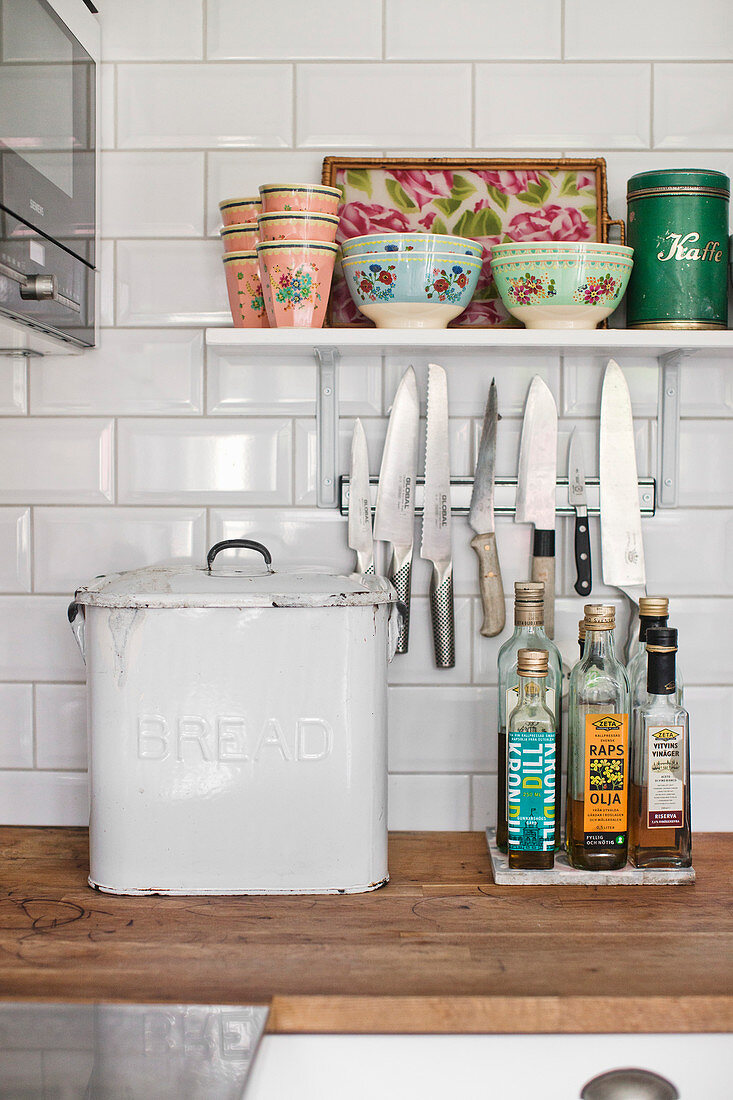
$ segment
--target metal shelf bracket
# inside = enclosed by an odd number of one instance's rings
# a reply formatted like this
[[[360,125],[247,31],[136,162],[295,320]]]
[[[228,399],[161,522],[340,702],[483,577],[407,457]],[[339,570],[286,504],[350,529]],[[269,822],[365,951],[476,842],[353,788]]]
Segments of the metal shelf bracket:
[[[657,505],[663,509],[677,506],[679,487],[680,388],[681,382],[681,363],[692,353],[683,349],[677,349],[660,355],[658,418]]]
[[[317,440],[318,455],[317,464],[317,505],[321,507],[334,508],[338,503],[338,478],[337,473],[338,449],[339,407],[338,391],[339,361],[340,357],[338,349],[330,347],[315,347],[315,354],[318,377],[318,392],[316,406]]]

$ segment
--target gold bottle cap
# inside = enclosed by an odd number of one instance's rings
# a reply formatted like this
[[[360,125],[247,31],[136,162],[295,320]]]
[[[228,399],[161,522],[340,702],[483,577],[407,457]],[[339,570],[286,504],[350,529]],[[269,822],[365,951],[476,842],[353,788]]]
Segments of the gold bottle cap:
[[[518,651],[518,674],[537,676],[547,676],[548,672],[548,652],[544,650],[524,648]]]
[[[665,597],[641,597],[639,603],[639,612],[640,616],[650,618],[667,617],[669,613],[669,599]]]
[[[514,583],[515,600],[526,603],[530,602],[533,603],[544,602],[544,582],[538,582],[527,581]]]
[[[584,641],[586,634],[586,628],[585,619],[581,619],[578,624],[578,638],[579,642]]]
[[[611,605],[601,605],[587,604],[584,608],[586,630],[600,631],[607,630],[613,630],[615,627],[615,608]]]

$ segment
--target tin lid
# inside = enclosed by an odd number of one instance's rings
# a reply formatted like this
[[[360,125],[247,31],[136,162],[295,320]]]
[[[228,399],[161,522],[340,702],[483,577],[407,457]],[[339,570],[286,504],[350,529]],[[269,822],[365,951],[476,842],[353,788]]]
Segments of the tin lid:
[[[584,609],[586,631],[594,631],[613,630],[615,626],[615,609],[613,605],[585,604]]]
[[[518,674],[529,676],[537,676],[542,677],[548,675],[548,667],[549,655],[547,651],[528,648],[523,648],[518,651]]]
[[[640,617],[650,618],[665,617],[669,615],[669,599],[666,597],[650,597],[641,597],[639,601],[639,611]]]
[[[730,178],[722,172],[705,169],[683,168],[685,169],[659,169],[638,173],[629,178],[627,185],[627,193],[630,198],[637,192],[655,189],[679,188],[710,191],[714,190],[728,195],[730,191]]]
[[[161,564],[101,577],[76,592],[74,602],[78,604],[117,608],[286,607],[333,607],[366,606],[396,602],[396,591],[386,578],[358,574],[342,575],[320,571],[279,572],[271,567],[271,554],[262,544],[243,539],[233,539],[215,544],[209,551],[206,564]],[[245,559],[215,560],[221,551],[236,548],[257,550],[263,559]]]

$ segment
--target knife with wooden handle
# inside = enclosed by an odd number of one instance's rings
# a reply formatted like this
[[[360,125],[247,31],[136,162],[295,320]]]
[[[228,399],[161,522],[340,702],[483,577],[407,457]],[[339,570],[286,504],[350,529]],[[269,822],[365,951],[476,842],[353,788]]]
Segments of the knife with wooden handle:
[[[496,445],[498,414],[497,392],[495,382],[492,378],[484,417],[469,513],[469,524],[476,533],[470,544],[477,555],[479,566],[479,586],[483,611],[483,623],[480,631],[483,636],[492,637],[500,634],[505,625],[505,601],[495,533],[494,498]]]
[[[557,409],[551,392],[540,376],[534,376],[527,398],[522,429],[518,473],[515,521],[534,524],[531,579],[545,584],[545,631],[550,638],[554,637],[555,549],[555,516],[557,465]]]
[[[425,473],[421,552],[421,557],[431,561],[433,565],[430,588],[430,602],[435,661],[438,668],[452,668],[455,664],[455,641],[451,538],[450,466],[447,381],[445,369],[435,364],[429,364],[428,379]]]

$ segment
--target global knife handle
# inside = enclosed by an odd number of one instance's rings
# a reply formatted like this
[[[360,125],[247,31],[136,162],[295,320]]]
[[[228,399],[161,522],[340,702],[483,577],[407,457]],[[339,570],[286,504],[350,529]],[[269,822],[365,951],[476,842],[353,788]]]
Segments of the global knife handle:
[[[393,546],[391,562],[388,575],[397,592],[398,601],[403,605],[403,614],[397,640],[396,653],[401,654],[408,652],[412,558],[412,546],[405,550]]]
[[[505,600],[495,534],[491,532],[474,536],[470,544],[478,556],[479,564],[479,585],[484,617],[480,633],[486,637],[492,637],[501,633],[505,625]]]
[[[445,567],[440,568],[434,564],[430,586],[430,604],[435,660],[437,668],[451,668],[455,666],[455,641],[453,579],[452,562]]]
[[[554,606],[555,584],[555,530],[535,529],[532,559],[532,567],[531,580],[539,582],[543,582],[545,587],[544,596],[544,628],[548,637],[554,638]]]
[[[574,587],[577,593],[582,596],[589,596],[592,586],[592,578],[589,528],[587,514],[580,514],[576,511],[574,537],[574,551],[577,577]]]

